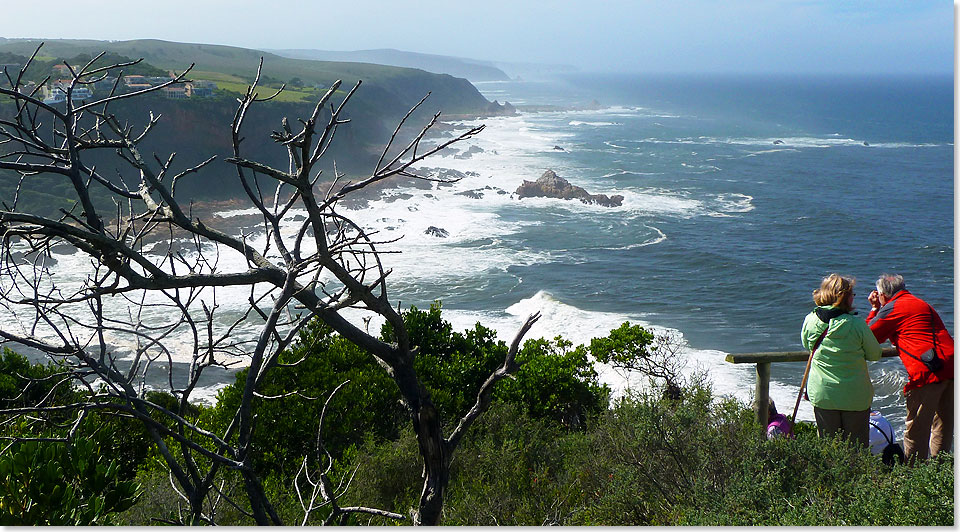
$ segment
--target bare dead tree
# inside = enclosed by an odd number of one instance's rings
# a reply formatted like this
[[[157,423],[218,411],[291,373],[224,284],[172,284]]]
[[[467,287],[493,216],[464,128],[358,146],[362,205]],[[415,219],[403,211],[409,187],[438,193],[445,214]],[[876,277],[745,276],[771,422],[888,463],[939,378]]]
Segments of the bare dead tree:
[[[333,523],[346,524],[345,518],[351,514],[366,514],[398,520],[406,519],[403,515],[378,509],[359,506],[343,507],[338,504],[338,498],[348,490],[357,469],[355,468],[349,477],[342,479],[335,488],[330,476],[334,461],[332,456],[324,445],[322,436],[323,424],[330,401],[339,390],[350,382],[348,379],[335,388],[329,395],[322,409],[318,425],[317,452],[321,459],[327,461],[325,470],[311,474],[306,456],[294,480],[294,488],[304,513],[301,525],[306,525],[312,512],[323,507],[329,507],[330,511],[323,523],[326,525]],[[305,498],[300,485],[309,486],[310,491]],[[317,503],[319,497],[321,502]]]
[[[403,144],[401,131],[426,98],[402,117],[369,177],[349,183],[337,171],[327,183],[320,180],[321,164],[338,128],[349,122],[343,111],[361,83],[342,93],[336,81],[294,130],[286,118],[271,138],[289,159],[284,170],[244,156],[244,123],[250,108],[278,95],[259,96],[260,72],[239,102],[231,127],[233,154],[229,159],[252,210],[261,218],[265,238],[222,231],[193,214],[190,203],[177,196],[177,183],[213,164],[213,157],[176,172],[173,153],[164,158],[142,152],[143,141],[161,118],[151,113],[144,127],[134,128],[112,113],[111,104],[186,82],[190,67],[159,86],[124,93],[121,70],[140,61],[99,66],[101,54],[82,66],[68,65],[71,80],[59,87],[66,97],[63,103],[44,103],[37,88],[28,90],[23,77],[39,51],[18,72],[8,73],[0,92],[14,108],[9,117],[0,117],[0,169],[16,172],[20,179],[12,198],[2,198],[0,218],[0,305],[13,322],[0,329],[0,342],[14,342],[40,351],[65,364],[57,385],[85,387],[85,399],[69,405],[51,405],[46,398],[29,407],[1,410],[2,415],[34,419],[67,413],[74,417],[67,440],[90,412],[131,417],[142,423],[168,466],[173,484],[188,505],[184,522],[214,524],[217,505],[231,504],[260,524],[282,524],[252,466],[251,445],[257,421],[251,410],[264,378],[307,321],[315,316],[377,359],[396,384],[409,413],[423,462],[423,487],[418,508],[412,514],[413,524],[439,524],[452,456],[468,428],[488,408],[495,383],[518,369],[514,358],[523,337],[540,316],[537,312],[522,324],[503,363],[481,386],[474,408],[445,436],[437,410],[413,367],[417,352],[387,291],[389,271],[381,262],[383,242],[337,210],[338,202],[350,194],[389,178],[434,179],[418,174],[413,166],[452,144],[481,133],[481,125],[434,145],[425,140],[439,113]],[[239,364],[249,367],[239,406],[227,428],[217,435],[200,426],[186,412],[203,373]],[[76,204],[52,217],[21,210],[21,192],[37,175],[58,176],[70,184]],[[50,249],[64,243],[82,254],[87,272],[81,283],[59,282]],[[345,309],[357,309],[380,316],[393,327],[395,342],[384,342],[343,317]],[[147,399],[145,382],[159,371],[178,403],[174,410]],[[243,480],[244,501],[222,490],[216,480],[223,471],[237,471]],[[109,93],[83,102],[75,98],[81,88],[117,76]],[[114,154],[122,169],[110,177],[88,161],[95,152]],[[323,502],[336,506],[337,491],[322,490]],[[225,301],[247,301],[242,311],[228,309]],[[186,366],[185,378],[173,374],[177,363]]]

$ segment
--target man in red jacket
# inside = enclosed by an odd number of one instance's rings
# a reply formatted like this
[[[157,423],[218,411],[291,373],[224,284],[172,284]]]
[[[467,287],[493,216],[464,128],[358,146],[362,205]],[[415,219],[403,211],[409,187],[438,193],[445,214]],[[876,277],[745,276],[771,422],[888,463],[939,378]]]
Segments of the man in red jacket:
[[[915,458],[923,459],[951,449],[953,437],[953,388],[954,376],[953,361],[954,347],[953,340],[936,311],[927,303],[906,291],[902,275],[883,274],[876,283],[877,289],[867,297],[873,308],[865,319],[879,342],[890,340],[896,347],[910,379],[904,389],[907,408],[906,428],[904,434],[904,451],[908,460]]]

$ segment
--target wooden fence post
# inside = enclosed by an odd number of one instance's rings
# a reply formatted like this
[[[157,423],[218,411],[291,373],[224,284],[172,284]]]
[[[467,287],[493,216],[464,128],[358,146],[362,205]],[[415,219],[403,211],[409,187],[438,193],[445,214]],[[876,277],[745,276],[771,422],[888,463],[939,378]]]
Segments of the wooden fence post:
[[[758,362],[756,365],[756,371],[757,375],[756,386],[755,401],[758,421],[763,429],[764,436],[766,434],[766,430],[769,413],[769,402],[770,362]]]

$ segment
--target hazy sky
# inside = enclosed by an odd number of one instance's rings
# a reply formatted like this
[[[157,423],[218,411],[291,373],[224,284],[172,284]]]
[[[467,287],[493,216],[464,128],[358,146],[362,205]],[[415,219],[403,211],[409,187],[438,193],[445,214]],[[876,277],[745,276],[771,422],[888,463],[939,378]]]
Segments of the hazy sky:
[[[254,48],[309,48],[329,50],[388,48],[497,61],[571,64],[585,70],[779,72],[952,72],[954,67],[954,4],[943,0],[617,0],[563,1],[497,0],[468,2],[429,0],[406,2],[399,0],[255,0],[124,0],[45,0],[33,2],[0,0],[0,37],[82,38],[123,40],[145,38],[233,45]]]

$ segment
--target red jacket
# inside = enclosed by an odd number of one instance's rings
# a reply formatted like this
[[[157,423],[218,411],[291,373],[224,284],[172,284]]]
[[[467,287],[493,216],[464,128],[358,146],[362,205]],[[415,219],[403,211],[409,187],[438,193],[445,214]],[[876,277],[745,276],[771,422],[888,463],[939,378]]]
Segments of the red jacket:
[[[889,340],[898,348],[898,354],[908,373],[909,381],[904,388],[904,392],[924,385],[954,378],[954,366],[953,362],[954,346],[953,340],[938,314],[930,305],[904,289],[896,293],[877,311],[871,310],[866,319],[867,323],[880,343]],[[922,362],[908,355],[919,356],[935,346],[938,355],[944,362],[943,368],[932,374]]]

